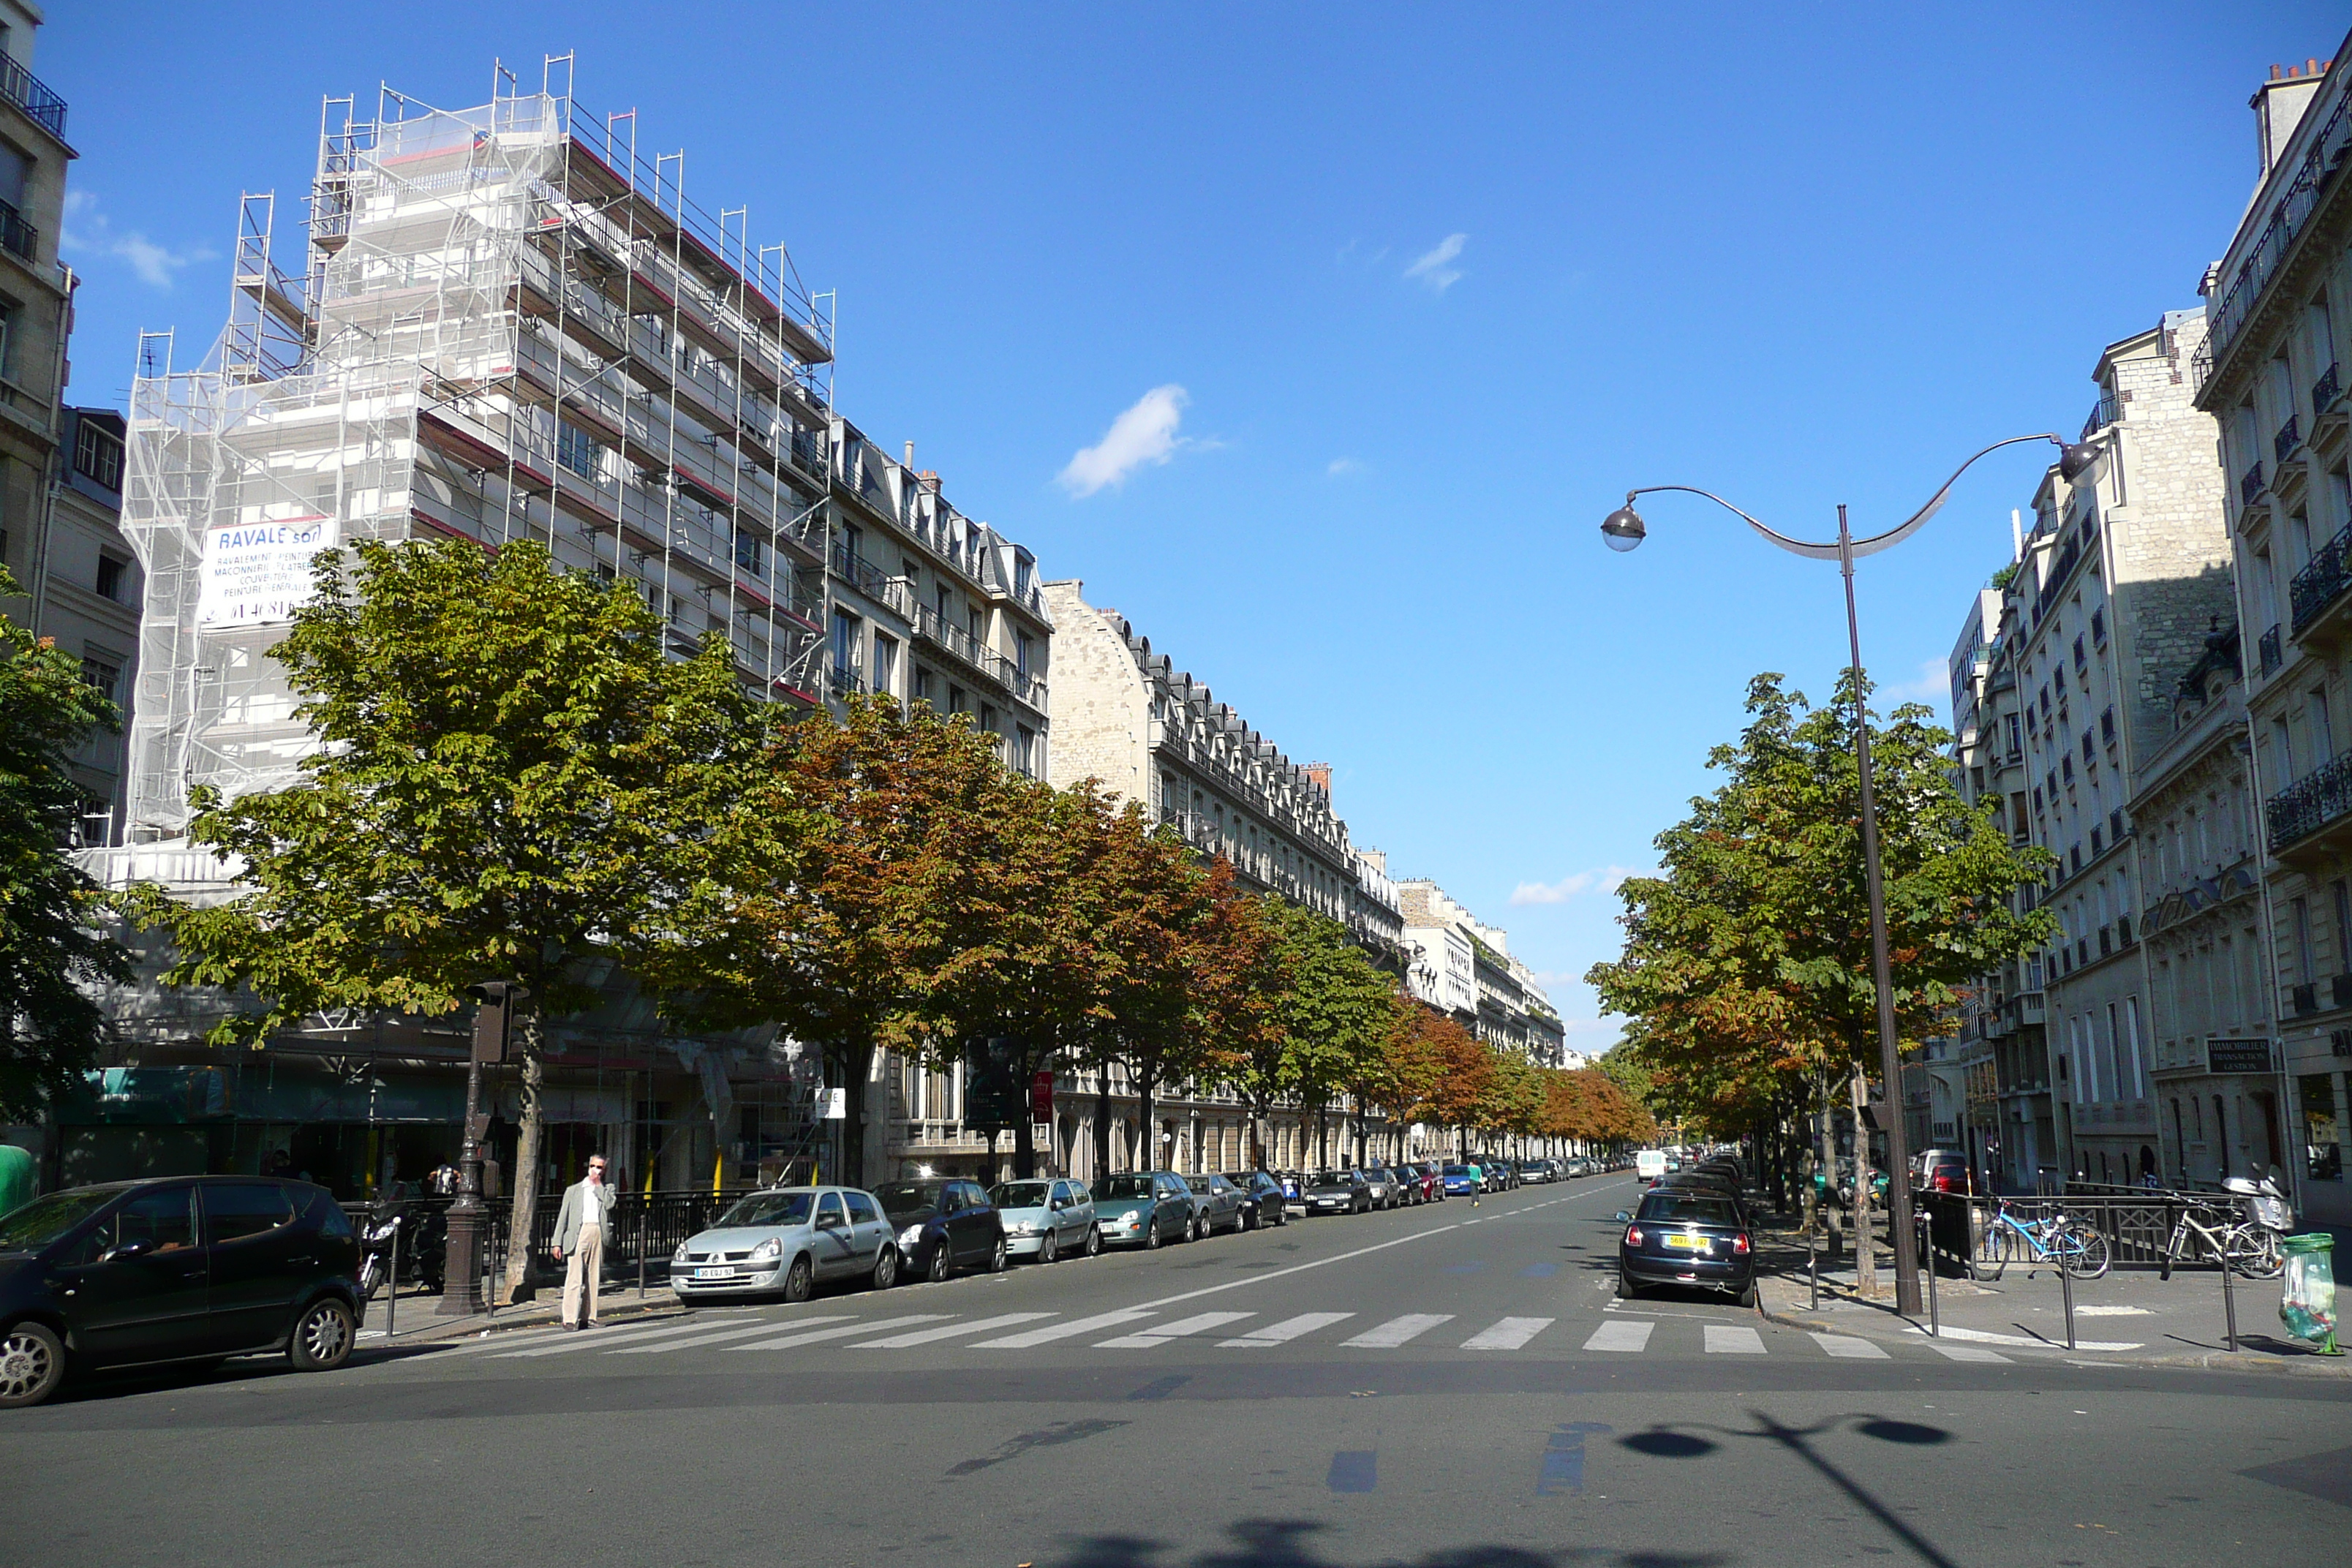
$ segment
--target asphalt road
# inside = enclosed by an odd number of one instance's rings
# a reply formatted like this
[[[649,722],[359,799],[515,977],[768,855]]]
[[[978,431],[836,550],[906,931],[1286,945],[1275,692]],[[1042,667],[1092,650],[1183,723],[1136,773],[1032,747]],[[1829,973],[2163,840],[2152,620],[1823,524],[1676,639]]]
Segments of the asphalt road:
[[[0,1417],[0,1557],[50,1568],[86,1563],[943,1564],[1050,1568],[1502,1568],[1835,1563],[2142,1565],[2340,1562],[2352,1531],[2352,1381],[2105,1364],[2093,1358],[1829,1341],[1702,1299],[1613,1302],[1614,1213],[1635,1190],[1622,1175],[1378,1215],[1324,1219],[1181,1247],[741,1311],[361,1356],[338,1373],[302,1377],[252,1361],[208,1375],[94,1381],[57,1405]]]

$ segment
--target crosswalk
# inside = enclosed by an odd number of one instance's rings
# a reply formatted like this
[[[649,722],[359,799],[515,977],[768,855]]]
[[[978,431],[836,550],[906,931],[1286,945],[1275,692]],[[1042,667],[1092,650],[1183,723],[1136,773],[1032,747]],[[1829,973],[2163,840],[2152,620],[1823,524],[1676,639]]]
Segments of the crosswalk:
[[[1352,1310],[1315,1311],[1282,1316],[1232,1309],[1171,1317],[1156,1308],[1138,1306],[1066,1320],[1050,1311],[1020,1311],[977,1317],[932,1312],[868,1318],[835,1313],[790,1319],[708,1314],[581,1333],[532,1330],[468,1342],[444,1354],[533,1361],[560,1356],[666,1356],[694,1350],[759,1354],[813,1346],[864,1352],[901,1352],[934,1347],[988,1352],[1025,1352],[1055,1345],[1138,1353],[1182,1343],[1216,1352],[1265,1350],[1318,1340],[1339,1350],[1373,1354],[1408,1349],[1486,1352],[1578,1351],[1604,1357],[1664,1352],[1748,1357],[1794,1353],[1843,1362],[1903,1360],[1917,1350],[1962,1364],[2012,1364],[2012,1357],[1979,1345],[1926,1340],[1889,1345],[1854,1335],[1783,1331],[1770,1339],[1749,1324],[1612,1313],[1576,1340],[1591,1321],[1564,1327],[1556,1316],[1506,1316],[1486,1323],[1444,1313],[1407,1313],[1375,1321]]]

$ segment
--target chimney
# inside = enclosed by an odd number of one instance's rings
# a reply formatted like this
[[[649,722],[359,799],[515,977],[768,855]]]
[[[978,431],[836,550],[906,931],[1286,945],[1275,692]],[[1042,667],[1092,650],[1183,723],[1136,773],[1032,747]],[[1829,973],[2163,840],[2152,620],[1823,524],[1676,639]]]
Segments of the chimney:
[[[919,483],[923,489],[936,496],[940,489],[940,477],[936,471],[923,470],[916,476]]]
[[[914,463],[915,443],[910,439],[904,443],[904,467],[911,472]]]
[[[1322,763],[1308,763],[1302,765],[1302,771],[1324,795],[1328,804],[1330,796],[1332,768],[1330,764]]]
[[[2257,120],[2259,165],[2258,183],[2267,179],[2291,140],[2333,61],[2307,60],[2303,67],[2273,64],[2267,79],[2250,100]]]

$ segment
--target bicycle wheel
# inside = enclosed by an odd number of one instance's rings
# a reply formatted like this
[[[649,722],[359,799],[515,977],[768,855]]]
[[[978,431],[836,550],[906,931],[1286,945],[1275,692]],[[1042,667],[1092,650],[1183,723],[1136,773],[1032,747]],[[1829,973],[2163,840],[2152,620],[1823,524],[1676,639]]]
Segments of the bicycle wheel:
[[[2076,1279],[2095,1279],[2104,1276],[2110,1265],[2110,1251],[2107,1238],[2102,1234],[2070,1226],[2053,1239],[2053,1248],[2061,1265]]]
[[[2017,1254],[2017,1237],[2006,1224],[1998,1224],[1983,1235],[1976,1256],[1971,1262],[1972,1275],[1979,1283],[1998,1280]]]
[[[2265,1279],[2278,1277],[2284,1271],[2284,1255],[2274,1234],[2265,1227],[2242,1223],[2231,1229],[2223,1242],[2226,1264],[2242,1278],[2252,1279]]]

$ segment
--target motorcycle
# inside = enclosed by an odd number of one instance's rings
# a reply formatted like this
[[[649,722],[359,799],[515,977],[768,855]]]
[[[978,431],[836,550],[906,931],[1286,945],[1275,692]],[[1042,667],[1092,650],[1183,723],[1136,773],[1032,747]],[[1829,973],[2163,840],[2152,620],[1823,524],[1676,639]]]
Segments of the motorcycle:
[[[438,1294],[442,1289],[446,1241],[446,1215],[439,1206],[395,1196],[376,1203],[361,1230],[362,1256],[358,1276],[362,1301],[371,1300],[377,1287],[390,1280],[395,1258],[403,1277],[415,1279],[427,1292]]]
[[[2226,1177],[2222,1184],[2225,1190],[2245,1201],[2251,1212],[2252,1228],[2258,1233],[2258,1250],[2249,1261],[2249,1270],[2254,1278],[2270,1278],[2284,1270],[2284,1254],[2280,1239],[2293,1230],[2294,1223],[2293,1209],[2274,1171],[2257,1181],[2244,1177]]]

